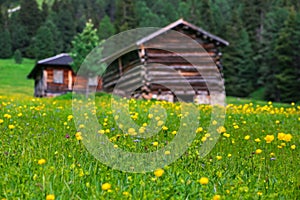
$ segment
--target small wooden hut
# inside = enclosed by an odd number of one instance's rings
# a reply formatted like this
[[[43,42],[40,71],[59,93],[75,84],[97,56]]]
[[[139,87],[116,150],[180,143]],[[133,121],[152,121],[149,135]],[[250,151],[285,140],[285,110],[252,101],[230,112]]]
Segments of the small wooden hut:
[[[92,91],[96,90],[98,91],[102,89],[101,80],[99,77],[89,78],[81,77],[77,76],[72,69],[71,64],[73,60],[67,53],[63,53],[52,57],[48,58],[38,61],[35,66],[29,74],[27,78],[36,80],[35,81],[34,97],[51,97],[56,96],[67,93],[72,91],[75,79],[81,84],[76,88],[79,89],[81,85],[83,92],[86,88],[87,83]]]
[[[222,77],[222,69],[220,48],[229,45],[228,42],[180,18],[179,20],[138,40],[134,44],[129,46],[102,60],[112,62],[103,76],[103,90],[110,93],[114,92],[119,95],[127,97],[131,96],[145,98],[152,98],[173,101],[179,98],[185,101],[198,101],[198,103],[210,103],[210,97],[212,93],[217,94],[222,98],[225,98],[224,89],[224,83]],[[196,42],[202,46],[202,50],[196,49],[194,44],[189,44],[192,38],[192,42]],[[189,38],[179,37],[174,31],[180,32]]]

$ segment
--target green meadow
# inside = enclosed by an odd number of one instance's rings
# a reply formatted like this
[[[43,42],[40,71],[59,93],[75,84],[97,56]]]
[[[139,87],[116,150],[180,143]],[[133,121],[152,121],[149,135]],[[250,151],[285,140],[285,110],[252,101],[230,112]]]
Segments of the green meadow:
[[[275,104],[271,102],[254,101],[229,97],[223,125],[219,120],[211,119],[212,107],[207,105],[177,104],[163,102],[120,99],[116,101],[108,94],[82,104],[74,109],[84,108],[80,120],[73,112],[71,98],[33,98],[33,81],[25,79],[35,63],[26,59],[22,65],[15,65],[12,60],[0,60],[0,160],[0,199],[121,199],[268,199],[298,199],[300,195],[300,142],[300,106],[296,104]],[[163,149],[180,134],[179,126],[188,127],[192,124],[198,125],[183,134],[194,134],[195,138],[187,146],[187,150],[172,163],[143,173],[132,173],[120,171],[104,164],[93,156],[83,143],[88,139],[86,131],[90,129],[88,125],[90,118],[89,112],[91,104],[94,106],[92,112],[101,127],[94,132],[95,137],[101,136],[111,142],[114,149],[122,149],[129,152],[148,153]],[[137,125],[131,127],[122,122],[122,108],[128,104],[129,119]],[[214,148],[203,158],[199,153],[204,145],[211,141],[216,141]],[[169,149],[162,152],[166,159],[174,153],[175,149]],[[144,137],[151,129],[154,123],[156,131],[152,137]],[[183,106],[194,107],[193,112],[180,112]],[[101,146],[103,152],[111,146]],[[218,136],[213,135],[211,130],[217,131]],[[111,107],[111,102],[115,102],[115,107]],[[199,114],[196,118],[192,113]],[[159,112],[162,108],[166,112]]]

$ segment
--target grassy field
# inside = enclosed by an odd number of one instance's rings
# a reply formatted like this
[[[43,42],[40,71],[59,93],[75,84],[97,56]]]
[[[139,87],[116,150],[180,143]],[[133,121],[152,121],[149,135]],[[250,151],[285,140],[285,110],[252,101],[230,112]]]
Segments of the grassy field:
[[[22,64],[15,64],[14,60],[10,59],[5,60],[1,59],[0,62],[0,95],[12,95],[29,96],[33,96],[33,89],[34,81],[32,80],[27,79],[27,76],[32,69],[33,69],[34,65],[35,64],[33,60],[25,59],[24,59]]]
[[[77,100],[73,110],[70,95],[65,97],[37,99],[32,97],[33,91],[33,80],[27,80],[26,76],[35,64],[32,60],[25,60],[23,65],[15,65],[12,60],[0,60],[0,160],[0,199],[138,199],[298,199],[300,195],[300,135],[300,106],[293,104],[282,104],[229,97],[227,99],[226,116],[215,116],[217,119],[211,119],[212,107],[203,105],[196,106],[191,104],[175,104],[163,102],[127,100],[126,99],[112,100],[110,95],[104,95],[88,102]],[[125,158],[111,156],[110,151],[124,150],[128,152],[145,153],[160,151],[163,158],[167,160],[177,152],[176,148],[168,148],[172,141],[186,142],[185,138],[191,134],[196,137],[186,145],[188,149],[171,163],[157,167],[153,171],[141,173],[127,173],[108,166],[94,157],[89,146],[89,141],[93,141],[99,150],[114,162],[121,165],[138,163],[142,160],[129,160]],[[217,143],[205,158],[200,155],[201,150],[211,141]],[[96,122],[101,125],[90,134],[86,134],[96,126],[90,124],[93,114],[97,115]],[[156,166],[155,157],[149,156],[147,164]],[[98,142],[98,138],[104,138],[107,143]],[[127,104],[129,112],[127,117],[123,116],[126,111]],[[189,112],[180,109],[189,108]],[[181,132],[180,126],[186,131]],[[132,119],[132,125],[127,119]],[[154,131],[154,136],[148,136]],[[221,123],[224,118],[225,124]]]

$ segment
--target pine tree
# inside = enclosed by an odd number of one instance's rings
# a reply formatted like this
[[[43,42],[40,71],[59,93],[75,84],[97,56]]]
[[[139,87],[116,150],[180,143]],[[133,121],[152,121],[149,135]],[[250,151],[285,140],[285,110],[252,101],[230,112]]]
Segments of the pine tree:
[[[8,58],[12,56],[12,52],[11,39],[9,31],[6,29],[2,29],[1,27],[0,32],[0,58]]]
[[[299,48],[300,38],[300,18],[296,14],[295,10],[291,9],[288,19],[285,22],[284,27],[280,30],[278,40],[277,38],[275,49],[275,54],[274,56],[276,72],[274,84],[276,88],[275,95],[275,101],[281,101],[286,102],[299,101],[300,99],[299,85],[300,83],[299,77],[300,73],[300,63],[299,65],[300,58],[299,54],[300,46]]]
[[[101,21],[99,25],[98,31],[99,39],[100,40],[106,39],[114,35],[116,31],[115,32],[115,28],[114,26],[111,22],[109,17],[106,14],[103,19]]]
[[[14,59],[16,64],[21,64],[23,60],[21,51],[20,50],[16,50],[14,53]]]
[[[39,28],[42,23],[42,17],[41,12],[36,1],[37,0],[21,0],[21,7],[19,15],[19,19],[22,25],[26,27],[27,33],[29,37],[33,37],[36,33],[37,29]]]
[[[115,24],[117,32],[119,32],[135,28],[137,27],[136,14],[135,0],[117,0],[116,11],[116,15]]]
[[[35,57],[35,58],[39,60],[42,59],[49,57],[54,56],[55,52],[55,42],[51,31],[47,26],[43,26],[38,29],[37,34],[33,42],[33,49]]]

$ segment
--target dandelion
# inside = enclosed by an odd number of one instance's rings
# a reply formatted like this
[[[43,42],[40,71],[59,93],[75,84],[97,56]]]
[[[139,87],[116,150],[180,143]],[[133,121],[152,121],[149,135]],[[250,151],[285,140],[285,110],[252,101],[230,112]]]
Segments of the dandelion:
[[[280,121],[278,120],[275,121],[276,124],[280,124]]]
[[[213,198],[213,200],[220,200],[221,198],[221,196],[219,195],[214,195]]]
[[[291,145],[291,147],[289,147],[293,150],[296,149],[296,145]]]
[[[262,196],[262,192],[258,191],[257,194],[258,196]]]
[[[246,135],[244,138],[245,140],[249,140],[250,139],[250,135]]]
[[[255,152],[255,154],[261,154],[262,152],[262,150],[261,149],[257,149]]]
[[[109,183],[105,183],[103,184],[102,184],[101,188],[103,188],[101,189],[105,191],[111,189],[111,184]]]
[[[167,129],[168,131],[168,127],[164,126],[163,125],[162,130],[166,131]]]
[[[55,195],[51,194],[50,194],[46,196],[46,200],[55,200]]]
[[[68,115],[67,119],[69,120],[67,121],[71,121],[73,119],[73,115]]]
[[[160,120],[160,121],[157,122],[157,126],[161,126],[165,123],[164,122]]]
[[[100,134],[104,134],[106,132],[103,130],[99,130],[98,133]]]
[[[199,133],[203,131],[203,128],[202,127],[198,127],[196,131],[196,133]]]
[[[232,154],[228,154],[227,156],[228,158],[232,157]]]
[[[271,152],[270,155],[272,157],[276,156],[275,155],[275,153]]]
[[[216,156],[217,160],[221,160],[222,158],[222,156]]]
[[[165,154],[166,155],[170,155],[170,151],[165,151],[164,155]]]
[[[217,130],[217,132],[221,134],[221,133],[225,133],[226,132],[226,128],[224,126],[220,126]]]
[[[266,137],[264,138],[266,142],[267,143],[271,143],[274,139],[274,135],[266,135]]]
[[[129,192],[125,191],[122,193],[124,196],[129,196]]]
[[[177,134],[177,131],[171,131],[173,132],[170,134],[175,135]]]
[[[238,125],[234,125],[233,128],[235,129],[239,129],[239,126]]]
[[[285,134],[283,133],[278,133],[277,139],[278,138],[280,140],[284,140],[285,136]]]
[[[204,185],[208,184],[209,180],[207,177],[201,177],[198,182],[203,185]]]
[[[223,136],[229,138],[230,136],[230,134],[224,133]]]
[[[154,147],[158,146],[158,142],[153,142],[153,144],[152,142],[153,146],[156,146]]]
[[[215,120],[213,120],[212,124],[215,125],[217,125],[217,121]]]
[[[153,118],[153,114],[148,114],[148,118],[150,119]]]
[[[38,159],[38,164],[41,165],[45,164],[46,162],[46,160],[44,159],[40,159],[39,161]]]
[[[141,134],[145,132],[145,127],[141,127],[140,129],[139,127],[139,133],[141,133]]]
[[[133,128],[129,128],[128,130],[128,134],[133,136],[136,135],[137,135],[136,130]]]
[[[0,119],[0,124],[1,124],[5,121],[3,119]]]
[[[158,170],[157,168],[154,172],[154,174],[156,177],[160,177],[164,174],[164,170],[160,168]]]

